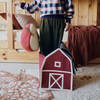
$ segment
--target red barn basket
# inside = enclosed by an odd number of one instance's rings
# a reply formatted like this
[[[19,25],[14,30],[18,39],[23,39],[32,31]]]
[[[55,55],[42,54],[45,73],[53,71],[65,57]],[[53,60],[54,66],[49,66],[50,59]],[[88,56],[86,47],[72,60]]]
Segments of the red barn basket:
[[[59,48],[57,49],[44,58],[44,60],[42,64],[42,67],[40,73],[40,87],[43,88],[52,90],[53,89],[63,90],[64,89],[68,89],[72,90],[73,88],[73,73],[74,75],[73,68],[72,59],[67,55]]]

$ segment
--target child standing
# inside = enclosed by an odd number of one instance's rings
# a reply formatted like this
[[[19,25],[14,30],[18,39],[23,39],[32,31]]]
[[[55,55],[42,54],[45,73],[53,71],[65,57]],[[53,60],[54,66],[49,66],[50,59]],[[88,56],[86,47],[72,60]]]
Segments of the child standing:
[[[41,22],[40,25],[40,53],[44,55],[45,56],[46,56],[53,51],[59,47],[63,37],[64,29],[69,27],[70,23],[74,13],[73,7],[72,0],[34,0],[34,1],[30,3],[20,2],[22,3],[16,2],[15,4],[20,6],[22,9],[26,9],[29,13],[35,13],[33,12],[41,10],[40,11]]]

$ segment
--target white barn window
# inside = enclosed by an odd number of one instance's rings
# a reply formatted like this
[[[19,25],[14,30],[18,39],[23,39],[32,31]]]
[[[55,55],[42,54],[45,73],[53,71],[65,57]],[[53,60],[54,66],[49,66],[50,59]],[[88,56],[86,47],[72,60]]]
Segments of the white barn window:
[[[59,61],[55,61],[54,64],[54,66],[60,68],[61,66],[61,62]]]

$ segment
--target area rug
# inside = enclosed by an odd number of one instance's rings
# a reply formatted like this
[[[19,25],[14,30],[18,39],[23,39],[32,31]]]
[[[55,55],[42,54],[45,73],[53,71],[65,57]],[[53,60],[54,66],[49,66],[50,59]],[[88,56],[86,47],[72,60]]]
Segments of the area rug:
[[[51,91],[43,90],[41,90],[37,87],[39,87],[39,82],[38,78],[35,77],[31,75],[27,75],[24,70],[20,70],[22,71],[18,74],[12,74],[8,72],[4,71],[0,71],[0,100],[51,100],[53,99],[53,95]]]
[[[52,91],[54,95],[55,99],[54,97],[54,100],[100,100],[100,64],[90,64],[90,65],[76,69],[78,70],[76,73],[75,83],[74,86],[74,90],[72,91],[66,90],[68,91]]]

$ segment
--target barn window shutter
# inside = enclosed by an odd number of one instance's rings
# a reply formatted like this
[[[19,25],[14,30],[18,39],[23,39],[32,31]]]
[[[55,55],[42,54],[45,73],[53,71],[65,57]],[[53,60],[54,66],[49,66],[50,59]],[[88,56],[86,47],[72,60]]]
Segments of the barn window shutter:
[[[61,62],[59,61],[55,61],[54,64],[54,66],[60,68],[61,66]]]

